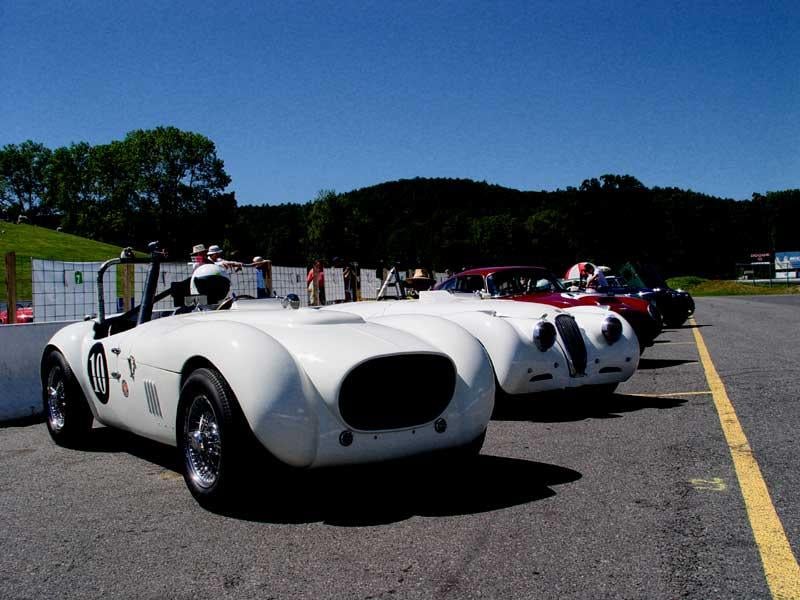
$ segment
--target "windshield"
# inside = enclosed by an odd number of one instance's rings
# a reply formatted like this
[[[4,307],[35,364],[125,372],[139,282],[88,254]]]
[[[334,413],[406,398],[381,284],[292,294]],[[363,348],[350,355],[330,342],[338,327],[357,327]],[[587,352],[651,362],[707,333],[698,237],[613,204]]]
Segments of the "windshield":
[[[527,269],[511,269],[497,272],[487,277],[487,289],[491,295],[500,297],[514,295],[553,292],[562,292],[566,290],[553,275],[544,269],[529,268]]]

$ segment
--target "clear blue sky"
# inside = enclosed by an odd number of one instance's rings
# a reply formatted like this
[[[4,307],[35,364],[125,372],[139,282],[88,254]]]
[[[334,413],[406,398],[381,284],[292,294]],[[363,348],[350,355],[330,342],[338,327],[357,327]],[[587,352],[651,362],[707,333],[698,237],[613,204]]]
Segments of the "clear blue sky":
[[[0,3],[0,145],[32,139],[53,148],[73,142],[108,143],[134,129],[170,125],[204,134],[216,142],[240,204],[306,202],[323,188],[342,192],[391,180],[418,176],[469,178],[526,190],[555,190],[607,173],[631,174],[650,186],[677,186],[724,197],[749,198],[752,193],[800,187],[800,1],[752,1],[434,2],[388,1],[288,2],[8,1]]]

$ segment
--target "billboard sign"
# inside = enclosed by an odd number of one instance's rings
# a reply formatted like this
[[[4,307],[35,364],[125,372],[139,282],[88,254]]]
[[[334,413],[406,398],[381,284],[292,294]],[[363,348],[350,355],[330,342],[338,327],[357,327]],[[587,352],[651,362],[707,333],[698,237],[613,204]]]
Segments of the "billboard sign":
[[[785,251],[781,252],[775,251],[775,270],[800,270],[800,251]]]

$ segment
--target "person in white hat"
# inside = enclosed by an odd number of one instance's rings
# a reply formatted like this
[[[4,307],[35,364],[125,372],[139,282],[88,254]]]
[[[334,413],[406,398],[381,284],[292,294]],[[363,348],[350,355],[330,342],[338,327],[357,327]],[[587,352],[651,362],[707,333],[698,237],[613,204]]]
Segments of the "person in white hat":
[[[241,271],[243,266],[241,262],[224,260],[222,256],[223,252],[219,245],[211,245],[208,249],[207,255],[210,261],[226,269],[234,271]]]
[[[252,265],[256,270],[257,282],[256,284],[257,298],[266,298],[270,297],[272,285],[272,264],[270,260],[266,260],[260,256],[255,256],[252,261]]]

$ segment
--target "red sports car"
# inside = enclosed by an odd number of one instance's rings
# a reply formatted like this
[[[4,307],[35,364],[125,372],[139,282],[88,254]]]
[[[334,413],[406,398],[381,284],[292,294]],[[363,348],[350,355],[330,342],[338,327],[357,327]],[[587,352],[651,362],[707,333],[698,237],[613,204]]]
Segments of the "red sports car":
[[[16,304],[16,324],[32,323],[34,318],[32,305],[30,303],[20,302]],[[8,313],[7,309],[3,309],[0,313],[0,324],[8,324]]]
[[[504,266],[477,268],[464,271],[436,285],[434,289],[493,298],[502,298],[520,301],[541,303],[562,308],[587,305],[606,306],[626,319],[630,323],[637,335],[641,349],[653,345],[654,340],[661,331],[661,317],[655,305],[643,299],[605,294],[569,292],[552,273],[542,267],[528,266]]]

